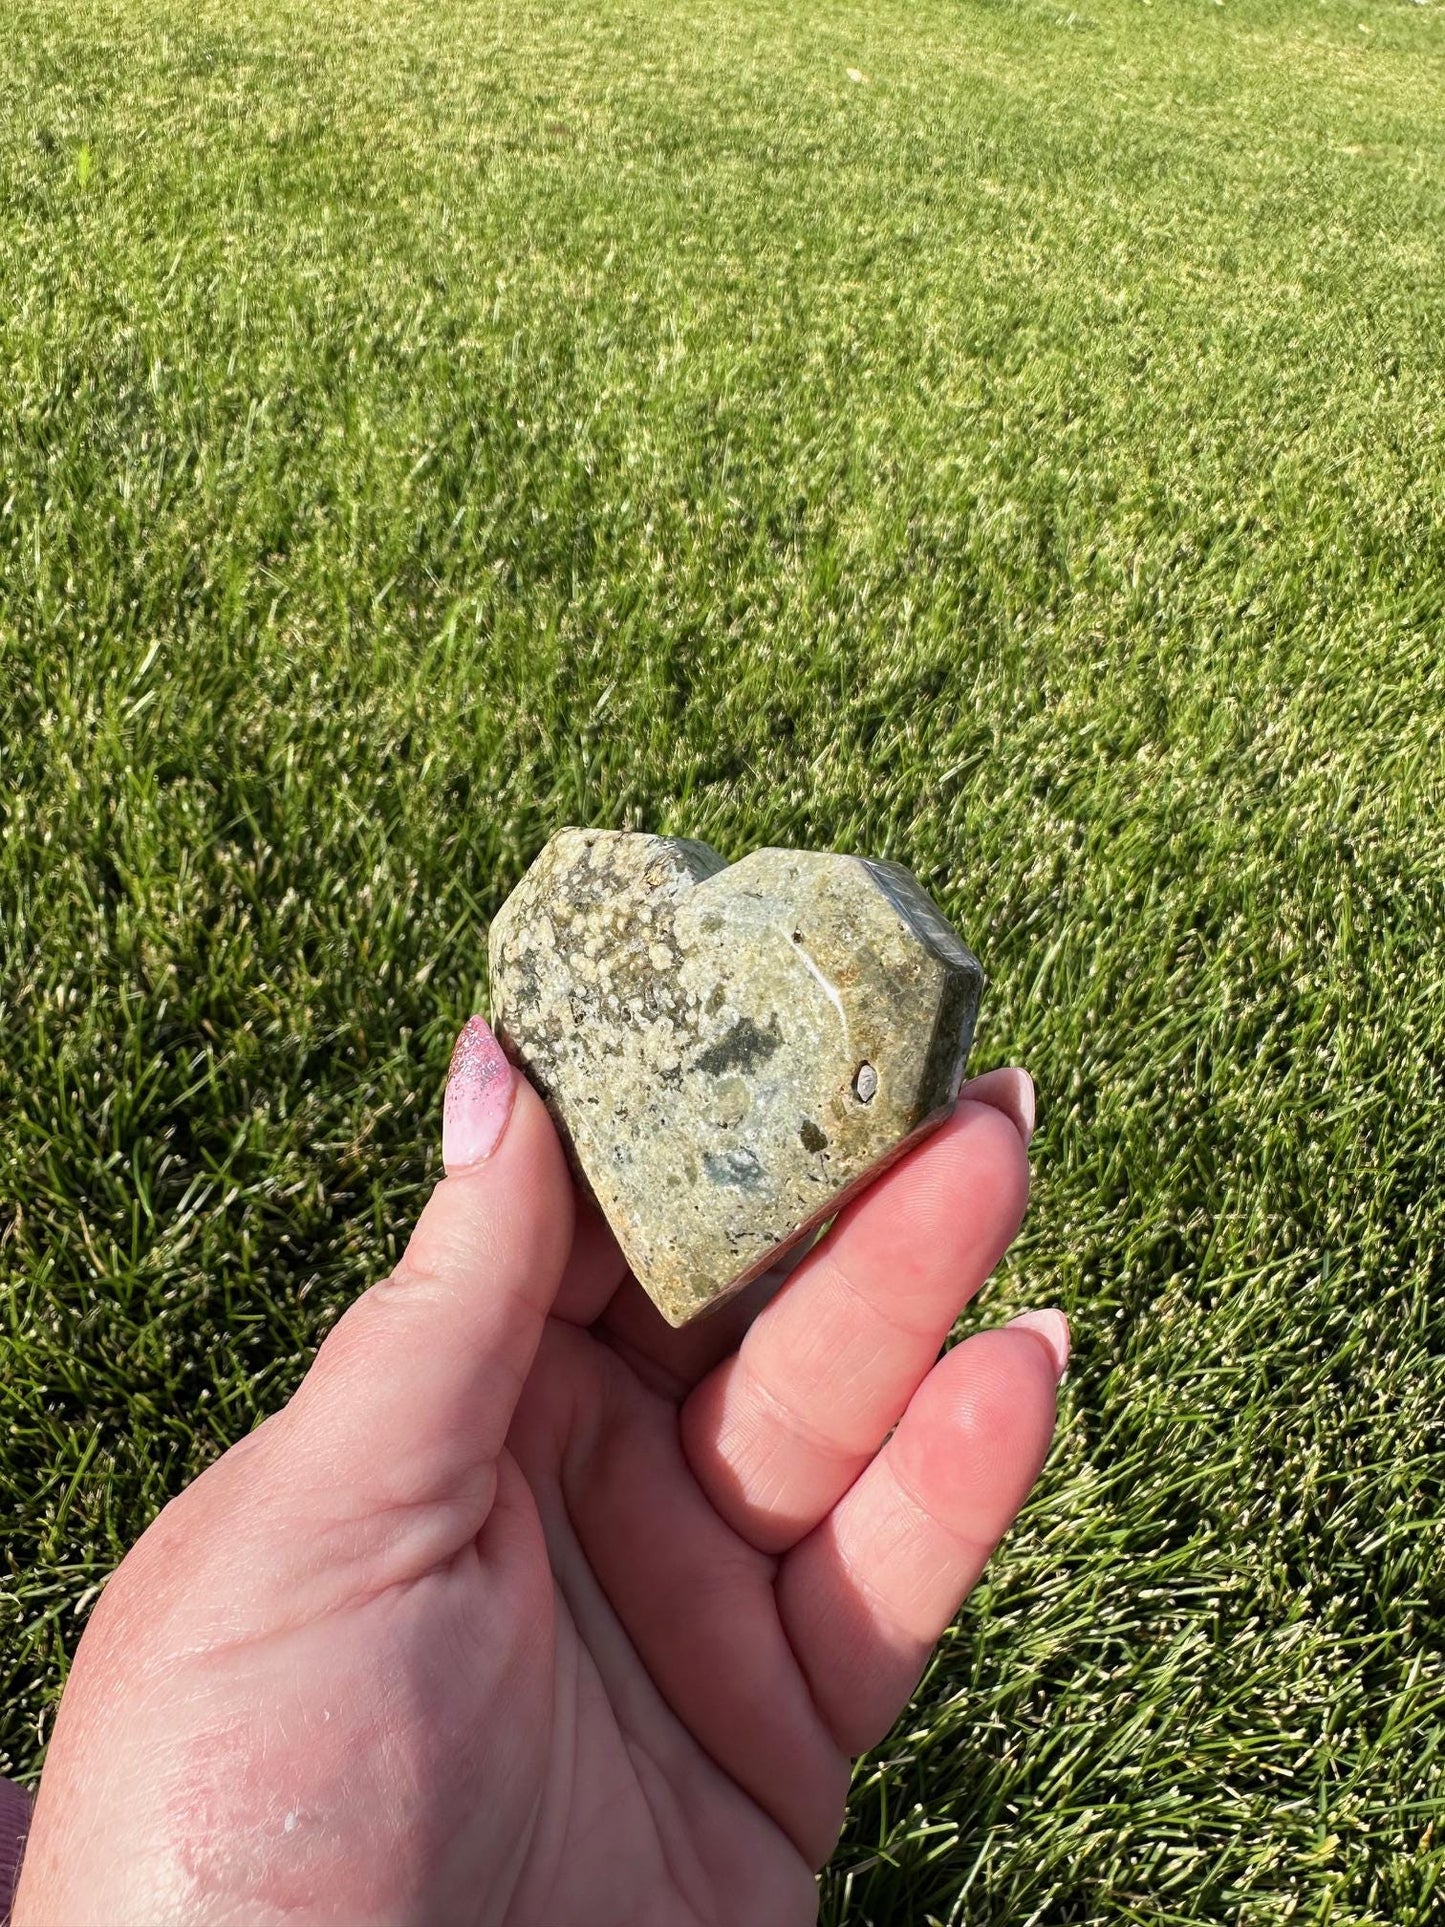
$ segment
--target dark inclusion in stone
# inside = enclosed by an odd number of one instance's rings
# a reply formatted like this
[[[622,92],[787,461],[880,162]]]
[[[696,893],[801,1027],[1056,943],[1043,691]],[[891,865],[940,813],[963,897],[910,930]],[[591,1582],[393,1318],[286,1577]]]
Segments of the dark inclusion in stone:
[[[755,1153],[745,1146],[740,1145],[721,1152],[707,1152],[703,1158],[703,1168],[715,1183],[739,1187],[753,1187],[766,1182],[766,1174]]]
[[[498,913],[489,933],[493,1023],[505,1047],[546,1099],[580,1184],[600,1205],[634,1273],[672,1324],[684,1324],[769,1268],[906,1147],[942,1121],[958,1095],[984,980],[977,960],[910,874],[894,863],[824,853],[760,849],[730,867],[709,846],[692,840],[569,828],[551,839]]]
[[[747,1015],[737,1021],[726,1035],[703,1051],[693,1060],[695,1069],[714,1076],[730,1069],[751,1069],[764,1062],[778,1049],[781,1039],[776,1017],[772,1018],[770,1028],[763,1030]]]

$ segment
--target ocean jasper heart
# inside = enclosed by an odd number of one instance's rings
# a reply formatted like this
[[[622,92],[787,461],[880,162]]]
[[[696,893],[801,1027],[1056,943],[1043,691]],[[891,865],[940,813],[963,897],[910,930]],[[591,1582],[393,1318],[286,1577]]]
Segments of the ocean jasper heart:
[[[978,962],[906,869],[890,862],[781,849],[759,849],[730,867],[706,843],[642,834],[569,828],[554,836],[502,906],[490,929],[493,1028],[547,1103],[578,1176],[602,1209],[634,1274],[672,1325],[682,1325],[766,1270],[910,1143],[945,1118],[958,1093],[984,978]]]

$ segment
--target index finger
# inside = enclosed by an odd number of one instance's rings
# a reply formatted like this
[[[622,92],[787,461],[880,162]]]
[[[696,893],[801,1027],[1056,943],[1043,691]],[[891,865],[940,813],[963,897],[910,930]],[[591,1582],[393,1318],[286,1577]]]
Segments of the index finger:
[[[681,1408],[681,1437],[691,1468],[716,1508],[750,1543],[767,1552],[785,1551],[819,1522],[871,1461],[934,1362],[959,1312],[995,1268],[1022,1221],[1028,1194],[1027,1132],[1031,1127],[1031,1088],[1021,1072],[1000,1072],[966,1087],[951,1118],[851,1204],[754,1321],[738,1349],[702,1378]]]

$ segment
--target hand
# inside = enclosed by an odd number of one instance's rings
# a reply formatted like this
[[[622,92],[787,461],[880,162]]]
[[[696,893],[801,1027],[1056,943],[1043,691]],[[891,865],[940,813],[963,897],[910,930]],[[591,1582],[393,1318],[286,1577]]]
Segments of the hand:
[[[852,1202],[761,1311],[762,1287],[692,1328],[672,1332],[645,1300],[595,1209],[578,1203],[546,1110],[477,1019],[462,1034],[448,1087],[440,1182],[396,1271],[346,1310],[293,1399],[169,1503],[119,1567],[89,1619],[58,1713],[16,1901],[15,1927],[388,1926],[684,1927],[790,1927],[816,1918],[815,1872],[836,1844],[853,1755],[881,1739],[903,1706],[931,1649],[1030,1489],[1048,1448],[1069,1336],[1061,1313],[1036,1313],[936,1353],[1016,1232],[1025,1207],[1033,1089],[1021,1072],[998,1071],[967,1086],[952,1118]]]

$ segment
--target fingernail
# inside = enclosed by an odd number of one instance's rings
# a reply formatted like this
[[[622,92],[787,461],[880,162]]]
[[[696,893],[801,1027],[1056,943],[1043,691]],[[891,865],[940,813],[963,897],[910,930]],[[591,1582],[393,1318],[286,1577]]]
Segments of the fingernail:
[[[517,1078],[489,1025],[479,1016],[473,1016],[459,1034],[452,1055],[443,1107],[443,1162],[448,1175],[467,1169],[483,1161],[495,1149],[510,1116]]]
[[[1013,1067],[1017,1085],[1018,1119],[1025,1147],[1029,1145],[1034,1130],[1036,1117],[1036,1090],[1030,1074],[1022,1068]],[[1064,1326],[1067,1332],[1067,1320]]]
[[[1025,1312],[1008,1321],[1009,1327],[1020,1327],[1034,1332],[1047,1346],[1053,1360],[1057,1378],[1061,1381],[1068,1365],[1071,1348],[1071,1333],[1068,1319],[1060,1309],[1052,1308]]]
[[[983,1074],[962,1085],[958,1096],[988,1103],[1001,1110],[1014,1123],[1026,1150],[1034,1130],[1036,1110],[1035,1086],[1029,1074],[1020,1067],[1006,1066]]]

